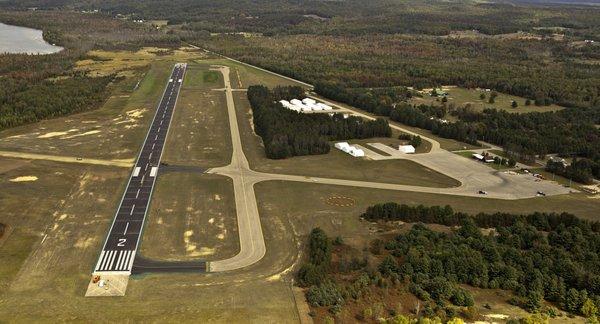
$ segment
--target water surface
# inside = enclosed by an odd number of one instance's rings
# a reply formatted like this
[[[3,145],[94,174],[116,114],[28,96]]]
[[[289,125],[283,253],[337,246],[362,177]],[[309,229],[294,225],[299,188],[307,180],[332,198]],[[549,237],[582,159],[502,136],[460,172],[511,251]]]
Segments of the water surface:
[[[61,51],[63,48],[58,46],[54,46],[48,43],[43,39],[41,30],[39,30],[23,27],[9,25],[0,23],[0,53],[17,53],[40,54],[48,54]]]

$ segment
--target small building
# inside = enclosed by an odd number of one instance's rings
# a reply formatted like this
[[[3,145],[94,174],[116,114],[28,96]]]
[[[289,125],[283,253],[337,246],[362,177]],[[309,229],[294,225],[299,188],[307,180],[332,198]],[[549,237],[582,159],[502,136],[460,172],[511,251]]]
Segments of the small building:
[[[553,156],[549,158],[549,159],[551,163],[558,163],[562,164],[563,167],[566,167],[568,164],[565,159],[562,158],[557,156]]]
[[[486,163],[493,163],[494,161],[493,157],[487,153],[483,154],[474,153],[472,156],[473,156],[473,158]]]
[[[321,109],[327,111],[332,110],[334,109],[330,106],[322,103],[316,103],[316,106],[319,106]]]
[[[304,98],[303,100],[302,98],[302,103],[306,104],[307,105],[317,104],[315,103],[317,102],[313,99],[309,98]]]
[[[344,149],[342,148],[348,148],[351,146],[346,142],[339,142],[334,144],[335,148],[342,150]]]
[[[408,154],[414,154],[415,152],[415,148],[411,145],[399,145],[398,150],[403,153]]]
[[[296,99],[292,99],[291,101],[290,99],[291,104],[296,105],[303,105],[303,102],[300,100]]]
[[[361,149],[357,148],[353,146],[351,146],[351,148],[349,152],[349,154],[355,157],[364,157],[365,155],[364,151]]]

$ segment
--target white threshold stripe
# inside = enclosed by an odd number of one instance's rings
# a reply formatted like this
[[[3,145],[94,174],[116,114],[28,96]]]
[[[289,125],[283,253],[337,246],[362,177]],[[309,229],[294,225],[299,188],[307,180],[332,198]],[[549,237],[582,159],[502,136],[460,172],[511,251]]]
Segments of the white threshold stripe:
[[[121,267],[122,270],[126,270],[133,251],[127,251],[126,257],[123,260]]]
[[[132,268],[133,263],[135,256],[136,252],[134,249],[134,252],[133,250],[129,259],[128,265],[127,266],[127,270],[133,269]]]
[[[120,251],[121,255],[116,265],[115,270],[120,270],[121,268],[122,263],[125,258],[127,251],[123,250]]]
[[[119,269],[118,265],[119,265],[122,259],[123,255],[123,251],[119,251],[117,261],[115,268],[115,270],[118,270]]]
[[[111,255],[113,251],[108,251],[104,256],[104,258],[100,267],[100,270],[104,270],[106,266],[106,264],[108,260],[109,258],[110,260],[110,255]]]
[[[112,251],[116,253],[113,253],[111,258],[107,266],[107,268],[109,271],[112,267],[113,262],[117,255],[116,251]]]
[[[101,253],[101,255],[98,261],[96,266],[96,270],[100,270],[100,266],[102,262],[104,259],[105,252],[104,249]]]

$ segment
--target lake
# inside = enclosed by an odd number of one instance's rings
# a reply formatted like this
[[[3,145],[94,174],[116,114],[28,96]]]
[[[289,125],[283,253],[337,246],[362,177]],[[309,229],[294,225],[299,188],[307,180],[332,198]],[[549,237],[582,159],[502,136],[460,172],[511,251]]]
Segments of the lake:
[[[54,46],[46,42],[43,38],[41,29],[39,30],[23,27],[9,25],[0,23],[0,53],[18,53],[41,54],[46,54],[55,53],[61,51],[63,48],[59,46]]]

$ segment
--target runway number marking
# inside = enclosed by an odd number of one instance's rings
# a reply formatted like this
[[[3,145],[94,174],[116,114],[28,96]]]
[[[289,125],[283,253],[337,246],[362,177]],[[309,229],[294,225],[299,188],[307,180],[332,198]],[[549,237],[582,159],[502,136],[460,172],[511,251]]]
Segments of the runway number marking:
[[[138,155],[127,186],[124,192],[118,209],[96,265],[95,271],[124,271],[131,272],[134,262],[145,218],[148,211],[150,197],[154,188],[155,180],[158,175],[158,167],[164,146],[164,140],[167,135],[174,108],[179,94],[181,81],[177,82],[185,73],[185,64],[177,64],[174,68],[148,131],[141,150]],[[165,136],[161,136],[162,126],[165,126]],[[146,176],[150,177],[149,183],[145,185]],[[135,192],[135,198],[131,198],[131,192]],[[141,189],[150,188],[142,194]],[[151,134],[155,134],[153,142]],[[127,208],[131,209],[127,215]],[[136,211],[136,217],[132,216]],[[149,146],[153,147],[148,151]],[[155,159],[151,160],[154,155]]]

